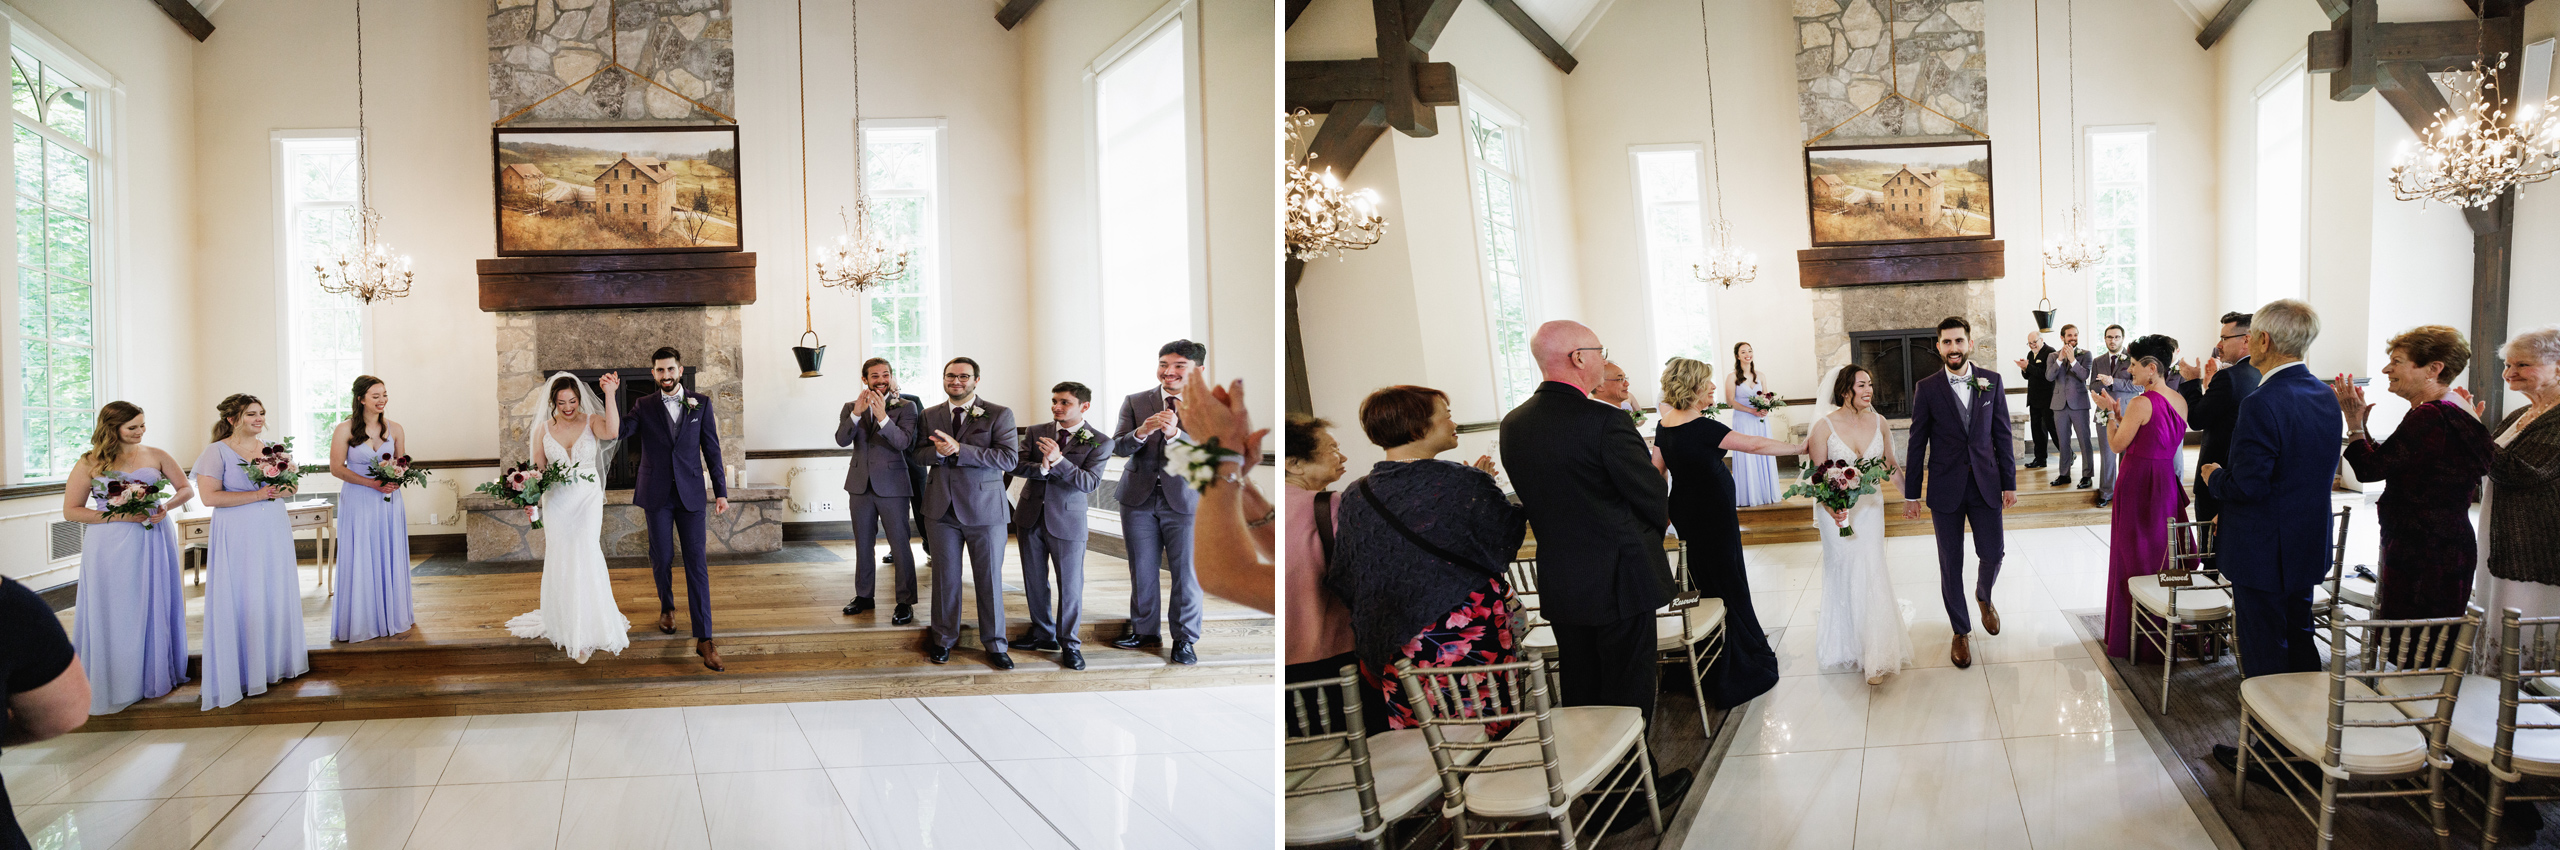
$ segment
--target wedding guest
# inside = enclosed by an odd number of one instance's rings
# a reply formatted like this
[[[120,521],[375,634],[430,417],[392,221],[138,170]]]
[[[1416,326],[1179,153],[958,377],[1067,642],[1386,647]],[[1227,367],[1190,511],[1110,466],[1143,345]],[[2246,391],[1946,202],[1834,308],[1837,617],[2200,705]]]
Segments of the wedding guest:
[[[335,641],[354,642],[405,632],[414,625],[408,536],[404,498],[399,485],[382,482],[373,474],[377,463],[406,456],[405,429],[385,416],[389,399],[387,385],[376,376],[358,376],[350,389],[355,406],[349,418],[334,427],[329,458],[331,475],[342,482],[337,508],[337,590],[332,603],[332,636]]]
[[[1203,613],[1200,586],[1193,568],[1193,526],[1199,494],[1182,478],[1182,469],[1167,467],[1168,445],[1191,440],[1179,423],[1177,405],[1187,379],[1206,357],[1206,346],[1186,339],[1162,345],[1156,367],[1157,387],[1127,396],[1123,403],[1114,437],[1114,455],[1127,458],[1117,491],[1131,574],[1130,633],[1112,642],[1116,648],[1139,649],[1162,646],[1166,627],[1173,633],[1172,664],[1195,664]],[[1164,604],[1162,572],[1169,572],[1172,587],[1170,605]]]
[[[1754,348],[1749,342],[1734,345],[1734,369],[1728,380],[1730,396],[1728,401],[1734,412],[1731,430],[1738,434],[1757,437],[1769,437],[1772,429],[1766,417],[1749,404],[1748,400],[1769,387],[1757,370]],[[1747,453],[1732,458],[1731,472],[1737,508],[1778,502],[1781,498],[1774,457]]]
[[[2030,413],[2031,448],[2034,458],[2021,466],[2027,469],[2041,469],[2047,466],[2047,439],[2054,434],[2054,420],[2051,409],[2054,385],[2049,375],[2050,359],[2055,349],[2045,344],[2040,330],[2031,330],[2026,339],[2027,356],[2017,361],[2027,388],[2027,407]]]
[[[1667,362],[1661,378],[1662,408],[1655,439],[1670,479],[1669,518],[1686,546],[1691,588],[1724,601],[1726,638],[1723,652],[1711,667],[1706,698],[1720,708],[1730,709],[1769,690],[1779,679],[1777,657],[1757,619],[1744,564],[1734,474],[1727,470],[1727,451],[1763,460],[1770,456],[1803,454],[1806,446],[1738,432],[1705,413],[1717,400],[1711,365],[1692,359],[1676,357]]]
[[[1634,413],[1640,409],[1633,399],[1631,384],[1624,370],[1614,362],[1604,364],[1605,369],[1602,381],[1592,392],[1592,397],[1612,405],[1623,411]]]
[[[115,714],[141,699],[161,697],[189,679],[185,605],[176,532],[165,517],[194,498],[194,488],[173,456],[141,442],[148,431],[142,408],[116,400],[103,406],[97,415],[89,447],[68,475],[62,510],[64,519],[85,524],[73,637],[89,682],[89,714]],[[165,480],[171,487],[166,499],[146,514],[109,516],[102,510],[117,498],[110,488],[149,487]]]
[[[2138,394],[2120,399],[2112,390],[2096,393],[2094,401],[2108,415],[2107,444],[2111,457],[2122,455],[2118,492],[2122,497],[2114,502],[2111,517],[2104,642],[2110,655],[2131,658],[2136,649],[2129,631],[2126,579],[2159,572],[2167,562],[2168,524],[2184,514],[2188,499],[2172,464],[2186,432],[2185,400],[2167,387],[2166,376],[2175,360],[2177,341],[2161,334],[2142,337],[2120,355],[2113,350],[2122,330],[2110,329],[2111,354],[2124,365],[2125,386]],[[2145,652],[2142,661],[2156,658],[2157,653]]]
[[[2444,325],[2425,325],[2400,334],[2386,345],[2389,362],[2382,368],[2390,392],[2411,404],[2388,441],[2374,441],[2366,431],[2371,407],[2349,376],[2339,375],[2331,384],[2350,431],[2343,457],[2361,480],[2388,482],[2376,505],[2380,536],[2376,618],[2389,620],[2460,617],[2469,603],[2479,546],[2469,514],[2470,503],[2489,467],[2493,445],[2488,429],[2447,392],[2472,355],[2460,331]]]
[[[2337,472],[2340,413],[2335,395],[2300,360],[2320,331],[2319,319],[2308,303],[2285,298],[2266,305],[2255,313],[2248,342],[2251,359],[2263,369],[2260,385],[2240,407],[2228,464],[2204,464],[2198,479],[2223,505],[2225,527],[2246,528],[2249,532],[2218,535],[2217,555],[2224,576],[2233,583],[2239,645],[2247,676],[2318,670],[2318,649],[2311,632],[2310,591],[2329,572],[2331,539],[2329,499]]]
[[[1011,511],[1005,499],[1004,478],[1020,461],[1019,437],[1011,410],[979,398],[980,365],[968,356],[948,360],[942,371],[946,402],[921,412],[918,427],[927,440],[915,448],[911,461],[931,467],[926,489],[918,494],[930,523],[926,529],[928,546],[943,569],[932,570],[933,613],[926,653],[932,664],[945,664],[959,639],[963,558],[975,587],[976,623],[991,665],[999,670],[1012,670],[1002,598],[1003,546]]]
[[[1350,607],[1350,626],[1364,684],[1378,694],[1387,730],[1419,726],[1410,703],[1400,694],[1393,663],[1404,659],[1421,668],[1511,663],[1517,659],[1506,569],[1525,537],[1526,519],[1495,484],[1493,459],[1480,456],[1471,466],[1435,458],[1459,444],[1445,393],[1420,386],[1391,386],[1371,393],[1359,407],[1363,432],[1387,453],[1369,474],[1346,488],[1337,535],[1337,558],[1326,571],[1329,585]]]
[[[2060,466],[2051,484],[2056,487],[2071,486],[2071,472],[2077,460],[2086,460],[2076,489],[2091,489],[2097,460],[2090,439],[2090,416],[2089,379],[2091,364],[2090,354],[2078,348],[2079,333],[2076,325],[2065,324],[2060,331],[2063,346],[2049,356],[2046,377],[2050,384],[2048,405],[2052,412],[2052,430],[2060,455]]]
[[[220,708],[264,692],[273,683],[309,672],[297,557],[284,499],[294,494],[293,489],[251,483],[246,465],[265,450],[266,409],[255,396],[233,393],[217,406],[218,419],[212,428],[212,440],[191,469],[204,504],[212,508],[203,622],[204,642],[200,666],[202,711]]]
[[[2227,461],[2234,428],[2242,402],[2260,385],[2262,372],[2252,361],[2249,339],[2253,321],[2250,313],[2228,312],[2222,316],[2222,327],[2212,353],[2198,365],[2181,363],[2179,390],[2185,396],[2190,413],[2189,428],[2205,432],[2204,440],[2198,454],[2199,476],[2193,494],[2196,520],[2203,521],[2217,518],[2221,501],[2201,482],[2201,467]]]
[[[1326,568],[1338,544],[1337,520],[1341,506],[1340,494],[1327,489],[1345,473],[1346,457],[1340,452],[1327,420],[1291,413],[1286,422],[1284,457],[1287,540],[1287,613],[1284,682],[1293,683],[1336,676],[1341,665],[1354,663],[1349,615],[1343,604],[1325,585]]]
[[[1558,320],[1542,324],[1531,339],[1531,352],[1544,379],[1526,400],[1503,417],[1500,448],[1522,506],[1539,537],[1540,612],[1555,634],[1562,672],[1561,695],[1564,706],[1635,706],[1650,720],[1659,686],[1654,611],[1673,600],[1673,582],[1662,540],[1669,521],[1668,489],[1630,417],[1589,401],[1583,388],[1598,385],[1607,355],[1595,333],[1577,322]],[[1664,807],[1675,807],[1693,779],[1685,767],[1657,778],[1655,789]]]
[[[2100,410],[2111,416],[2144,391],[2131,377],[2130,357],[2123,351],[2127,333],[2122,326],[2111,324],[2102,332],[2106,351],[2092,358],[2089,377],[2090,391]],[[2096,423],[2100,438],[2096,440],[2098,507],[2108,507],[2113,500],[2118,472],[2118,455],[2106,435],[2112,432],[2112,421]],[[2163,386],[2175,393],[2175,371],[2165,369]],[[2093,396],[2104,395],[2113,401],[2112,407]],[[2173,449],[2182,445],[2183,434],[2173,445]],[[2176,454],[2172,451],[2173,469]]]
[[[1019,542],[1031,628],[1015,643],[1038,651],[1059,651],[1059,663],[1068,669],[1085,670],[1079,630],[1087,539],[1087,497],[1100,486],[1104,467],[1112,453],[1104,438],[1084,420],[1093,398],[1090,387],[1070,380],[1053,386],[1049,405],[1053,420],[1026,428],[1022,450],[1012,475],[1025,481],[1013,519],[1013,533]],[[1052,575],[1057,585],[1054,605],[1051,596]]]
[[[835,438],[840,447],[853,447],[845,484],[859,559],[856,569],[856,595],[840,612],[850,617],[875,609],[876,568],[880,562],[873,559],[875,533],[884,530],[889,553],[886,559],[895,569],[894,586],[896,598],[891,625],[906,625],[913,622],[913,606],[917,599],[916,572],[909,525],[913,499],[919,491],[910,473],[924,468],[908,462],[907,456],[921,437],[917,432],[919,405],[896,391],[892,363],[876,356],[862,364],[864,391],[840,410]]]
[[[2486,612],[2518,607],[2528,616],[2560,616],[2560,549],[2551,544],[2560,537],[2560,416],[2551,415],[2560,404],[2560,324],[2527,331],[2508,341],[2501,349],[2505,387],[2525,395],[2528,405],[2507,415],[2492,432],[2495,447],[2480,501],[2481,523],[2487,530],[2480,540],[2480,573],[2475,580],[2477,602]]]
[[[0,711],[0,746],[19,746],[53,739],[81,727],[90,716],[83,708],[92,704],[90,686],[80,660],[50,607],[39,595],[13,579],[0,577],[0,703],[5,703],[5,711]],[[0,781],[0,847],[24,848],[31,847],[18,822],[4,781]]]
[[[1196,573],[1203,592],[1268,613],[1276,611],[1276,521],[1279,514],[1246,471],[1260,467],[1268,429],[1254,430],[1241,379],[1224,386],[1212,386],[1203,371],[1194,370],[1186,383],[1188,389],[1180,398],[1178,415],[1206,440],[1214,438],[1219,446],[1238,446],[1242,453],[1222,456],[1208,482],[1201,487],[1194,536]]]

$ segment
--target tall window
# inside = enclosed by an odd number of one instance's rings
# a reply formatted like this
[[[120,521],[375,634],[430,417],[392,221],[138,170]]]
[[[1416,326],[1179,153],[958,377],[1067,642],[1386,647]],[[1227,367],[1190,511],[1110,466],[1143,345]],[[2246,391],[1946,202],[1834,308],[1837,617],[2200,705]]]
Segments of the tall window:
[[[2257,292],[2255,303],[2303,296],[2306,258],[2308,85],[2303,61],[2298,59],[2258,89],[2256,96],[2256,172],[2255,203]]]
[[[903,386],[932,386],[938,382],[936,298],[941,286],[940,177],[942,122],[870,121],[861,130],[866,195],[873,201],[874,230],[908,249],[909,263],[907,274],[865,293],[869,351],[890,361]]]
[[[1521,180],[1522,151],[1520,122],[1470,91],[1462,107],[1469,169],[1492,348],[1496,397],[1503,412],[1524,401],[1540,380],[1529,347],[1529,297],[1525,269]]]
[[[2091,165],[2089,195],[2094,201],[2091,224],[2102,244],[2108,245],[2108,252],[2094,271],[2092,300],[2094,325],[2120,324],[2139,334],[2148,293],[2151,238],[2151,127],[2097,128],[2088,131],[2088,160]]]
[[[1099,212],[1098,226],[1103,325],[1101,334],[1103,391],[1109,399],[1149,388],[1158,349],[1169,340],[1192,337],[1193,250],[1191,166],[1184,19],[1172,16],[1104,65],[1095,78]]]
[[[357,238],[356,209],[360,202],[357,144],[353,135],[332,131],[325,133],[276,139],[279,192],[280,273],[287,298],[287,399],[269,402],[270,427],[294,438],[301,454],[316,460],[335,425],[351,414],[351,381],[365,369],[367,327],[361,304],[351,297],[322,292],[313,273],[314,266],[352,245]]]
[[[68,473],[85,447],[95,412],[99,373],[97,327],[100,244],[93,224],[99,211],[100,141],[95,95],[101,87],[54,62],[39,59],[22,47],[12,46],[13,152],[18,247],[16,333],[21,375],[16,391],[21,446],[16,458],[19,482],[59,479]]]
[[[1705,240],[1700,201],[1701,150],[1693,145],[1666,147],[1640,147],[1631,152],[1641,223],[1641,243],[1650,290],[1656,353],[1660,358],[1687,357],[1712,364],[1716,362],[1709,287],[1696,281],[1692,267],[1702,260]]]

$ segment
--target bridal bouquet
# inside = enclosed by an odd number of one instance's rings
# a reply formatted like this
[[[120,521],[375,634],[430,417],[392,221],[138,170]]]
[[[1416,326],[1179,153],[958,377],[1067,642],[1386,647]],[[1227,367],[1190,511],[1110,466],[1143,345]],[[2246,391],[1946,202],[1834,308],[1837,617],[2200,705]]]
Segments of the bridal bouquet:
[[[1786,402],[1771,391],[1763,390],[1746,397],[1745,402],[1755,413],[1763,415],[1787,406]]]
[[[544,527],[540,517],[539,502],[549,488],[573,481],[594,481],[592,473],[574,473],[574,479],[569,463],[553,461],[539,468],[521,463],[504,473],[498,480],[481,484],[474,491],[500,499],[527,510],[531,528],[540,529]]]
[[[1880,487],[1891,475],[1890,465],[1881,457],[1856,461],[1837,459],[1806,468],[1797,482],[1789,486],[1781,497],[1806,496],[1825,508],[1836,511],[1850,510],[1863,496],[1879,492]],[[1854,527],[1843,523],[1838,530],[1839,537],[1854,537]]]
[[[99,510],[109,519],[128,516],[145,518],[144,529],[153,529],[157,525],[147,520],[158,508],[169,492],[169,482],[162,478],[145,483],[119,477],[101,477],[94,480],[90,492],[93,502],[100,505]]]
[[[244,469],[251,484],[258,486],[270,486],[288,490],[297,489],[302,472],[292,455],[291,449],[292,437],[287,437],[279,442],[265,444],[258,456],[242,460],[240,466]]]
[[[377,458],[370,475],[380,482],[398,487],[407,487],[423,484],[429,475],[428,471],[411,468],[412,460],[408,455]],[[384,494],[382,500],[387,503],[393,498],[390,494]]]

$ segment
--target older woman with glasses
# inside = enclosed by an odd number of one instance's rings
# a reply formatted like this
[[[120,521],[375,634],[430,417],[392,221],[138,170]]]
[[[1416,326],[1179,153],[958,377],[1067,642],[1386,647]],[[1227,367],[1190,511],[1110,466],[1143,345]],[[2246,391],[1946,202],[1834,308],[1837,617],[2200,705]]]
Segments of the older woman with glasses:
[[[2489,464],[2492,446],[2488,429],[2448,396],[2451,382],[2460,375],[2472,355],[2468,343],[2455,328],[2430,324],[2402,333],[2387,343],[2388,364],[2382,368],[2390,392],[2411,405],[2388,440],[2376,441],[2366,431],[2372,405],[2348,375],[2340,375],[2331,382],[2350,431],[2344,457],[2361,480],[2389,482],[2377,505],[2381,538],[2377,617],[2389,620],[2461,616],[2469,600],[2478,547],[2468,509]]]
[[[2552,542],[2560,539],[2560,416],[2553,415],[2553,407],[2560,407],[2560,324],[2521,333],[2501,348],[2506,388],[2526,395],[2529,405],[2506,416],[2492,431],[2494,450],[2480,498],[2482,523],[2488,533],[2480,539],[2481,573],[2475,577],[2475,602],[2486,612],[2518,607],[2528,616],[2560,615],[2560,550]]]

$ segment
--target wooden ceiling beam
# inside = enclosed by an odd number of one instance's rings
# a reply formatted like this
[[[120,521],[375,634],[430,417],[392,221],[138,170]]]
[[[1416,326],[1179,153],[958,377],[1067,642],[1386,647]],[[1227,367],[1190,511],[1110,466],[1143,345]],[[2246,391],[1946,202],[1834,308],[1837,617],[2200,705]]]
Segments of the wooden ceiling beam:
[[[2333,20],[2331,32],[2336,33],[2344,48],[2346,57],[2344,65],[2330,74],[2331,96],[2333,101],[2346,102],[2359,98],[2372,89],[2376,81],[2378,28],[2378,0],[2351,0],[2347,14]]]
[[[1427,52],[1414,47],[1410,40],[1415,30],[1411,9],[1404,0],[1371,0],[1379,66],[1385,86],[1385,97],[1378,101],[1384,106],[1387,125],[1409,136],[1420,138],[1436,136],[1436,108],[1423,105],[1419,97],[1419,86],[1413,67],[1428,61]]]
[[[1407,40],[1415,49],[1426,52],[1432,49],[1459,5],[1459,0],[1401,0],[1406,8],[1405,15],[1412,29]],[[1379,0],[1384,3],[1394,0]]]
[[[2346,15],[2349,10],[2349,0],[2316,0],[2326,16],[2334,21]]]
[[[1041,4],[1042,0],[1008,0],[995,14],[995,18],[1005,29],[1010,30]]]
[[[1288,28],[1292,27],[1313,0],[1287,0],[1285,7],[1284,31]]]
[[[1319,171],[1331,169],[1338,179],[1347,180],[1367,149],[1381,137],[1390,125],[1387,108],[1377,101],[1341,101],[1334,104],[1307,149],[1313,159],[1308,166]]]
[[[2240,16],[2253,0],[2227,0],[2223,6],[2207,24],[2196,38],[2201,48],[2209,50],[2236,24]]]
[[[1483,0],[1561,71],[1570,74],[1579,62],[1549,34],[1513,0]]]
[[[155,0],[156,5],[164,11],[179,26],[196,41],[203,42],[211,35],[216,27],[188,0]]]
[[[2477,23],[2465,21],[2375,24],[2374,61],[2379,64],[2414,61],[2430,73],[2469,69],[2474,61],[2484,60],[2482,32]],[[2348,40],[2343,32],[2335,30],[2312,33],[2309,41],[2307,67],[2310,73],[2332,73],[2350,68]],[[2489,53],[2494,54],[2501,43],[2501,18],[2488,23]]]
[[[1373,59],[1350,60],[1298,60],[1285,63],[1284,113],[1304,109],[1311,113],[1329,113],[1336,102],[1361,100],[1382,102],[1391,94],[1379,60]],[[1453,64],[1442,62],[1430,62],[1413,68],[1417,97],[1426,106],[1457,105],[1458,86]]]

